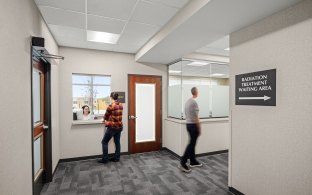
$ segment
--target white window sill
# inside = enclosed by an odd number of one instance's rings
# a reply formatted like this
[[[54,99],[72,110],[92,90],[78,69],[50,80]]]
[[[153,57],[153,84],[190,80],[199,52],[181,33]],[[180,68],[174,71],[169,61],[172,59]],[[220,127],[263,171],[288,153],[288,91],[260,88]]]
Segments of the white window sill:
[[[96,124],[103,124],[102,119],[98,120],[78,120],[72,121],[72,125],[81,125]]]

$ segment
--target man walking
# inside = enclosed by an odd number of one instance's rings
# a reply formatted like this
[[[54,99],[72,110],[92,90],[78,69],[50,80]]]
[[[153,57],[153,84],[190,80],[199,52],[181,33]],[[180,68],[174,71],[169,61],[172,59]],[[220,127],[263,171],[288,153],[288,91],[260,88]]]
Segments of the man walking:
[[[201,129],[198,115],[199,111],[198,105],[196,101],[195,100],[198,96],[198,89],[194,86],[191,90],[192,96],[193,97],[186,101],[185,106],[186,126],[190,139],[190,141],[185,150],[184,154],[181,159],[181,162],[179,167],[182,171],[186,172],[190,172],[191,170],[186,164],[188,159],[190,159],[190,167],[199,167],[203,165],[195,159],[195,150],[196,142],[198,137],[201,133]]]

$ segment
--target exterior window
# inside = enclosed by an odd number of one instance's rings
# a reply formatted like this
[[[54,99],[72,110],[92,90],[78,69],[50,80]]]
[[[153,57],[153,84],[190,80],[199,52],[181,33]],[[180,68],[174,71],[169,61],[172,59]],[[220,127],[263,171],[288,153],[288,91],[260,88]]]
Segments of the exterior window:
[[[74,117],[72,118],[75,120],[82,120],[82,107],[85,105],[89,106],[90,110],[90,114],[92,115],[91,119],[101,119],[105,113],[106,109],[110,103],[111,81],[111,76],[101,75],[77,74],[72,74],[72,95],[73,99],[72,101],[73,105],[72,105]]]

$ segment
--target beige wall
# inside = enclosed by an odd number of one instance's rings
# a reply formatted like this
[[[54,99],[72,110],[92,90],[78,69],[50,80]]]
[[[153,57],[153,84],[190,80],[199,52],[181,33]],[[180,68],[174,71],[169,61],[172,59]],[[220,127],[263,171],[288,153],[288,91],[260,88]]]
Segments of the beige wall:
[[[121,152],[128,152],[128,122],[127,118],[128,114],[128,83],[127,79],[129,74],[154,75],[162,76],[162,88],[163,116],[166,116],[167,72],[167,66],[163,65],[145,65],[134,61],[134,55],[121,53],[91,50],[60,47],[60,54],[64,56],[65,60],[60,63],[59,68],[59,82],[60,106],[61,152],[61,158],[67,158],[80,157],[94,155],[99,155],[102,153],[101,148],[101,142],[104,132],[104,128],[102,124],[84,125],[72,125],[72,73],[98,74],[111,75],[112,82],[111,87],[111,91],[126,91],[126,102],[124,105],[124,111],[123,115],[124,129],[121,136]],[[109,145],[109,153],[114,152],[114,145],[112,139]]]
[[[230,35],[231,48],[230,52],[231,84],[232,135],[230,180],[231,186],[245,194],[252,195],[292,195],[296,194],[305,195],[310,195],[312,191],[312,140],[312,93],[311,89],[312,77],[312,0],[307,0],[241,30]],[[275,107],[259,106],[235,106],[235,75],[251,72],[266,70],[275,68],[277,71],[276,76],[277,80],[276,93],[277,98]]]
[[[21,194],[28,195],[32,194],[32,179],[31,122],[31,69],[30,58],[31,60],[30,46],[31,36],[43,36],[46,40],[46,48],[52,53],[57,54],[58,48],[55,42],[47,29],[45,24],[42,20],[33,0],[7,0],[1,1],[0,12],[0,35],[1,39],[0,44],[1,73],[0,80],[1,97],[0,112],[1,123],[0,132],[0,149],[1,153],[0,168],[0,194],[20,195]],[[57,121],[52,120],[55,125],[55,131],[58,131],[57,126]],[[58,156],[57,151],[54,151],[53,156]],[[53,117],[57,120],[55,111]],[[53,105],[58,103],[52,100]],[[53,163],[55,164],[55,157]]]

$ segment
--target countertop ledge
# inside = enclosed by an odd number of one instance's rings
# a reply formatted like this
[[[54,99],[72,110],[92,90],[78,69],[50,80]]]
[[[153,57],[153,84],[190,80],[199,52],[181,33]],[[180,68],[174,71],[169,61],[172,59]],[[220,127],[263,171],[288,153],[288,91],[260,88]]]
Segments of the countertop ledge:
[[[229,122],[229,118],[227,117],[223,118],[216,118],[204,119],[200,119],[200,123],[204,123],[215,122]],[[167,118],[164,120],[171,121],[177,123],[186,124],[186,120],[183,120],[171,118]]]
[[[103,120],[75,120],[77,121],[72,121],[72,125],[84,125],[99,124],[103,124],[102,121]]]

